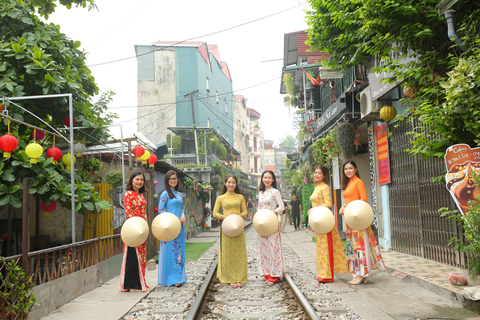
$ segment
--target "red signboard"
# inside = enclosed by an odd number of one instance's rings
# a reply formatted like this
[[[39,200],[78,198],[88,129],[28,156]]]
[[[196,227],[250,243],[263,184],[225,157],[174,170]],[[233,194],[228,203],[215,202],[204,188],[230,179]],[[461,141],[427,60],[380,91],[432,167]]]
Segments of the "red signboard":
[[[447,170],[446,179],[446,186],[461,212],[465,213],[469,211],[468,203],[472,200],[479,201],[477,198],[480,194],[480,188],[475,185],[471,175],[472,172],[480,173],[480,147],[474,148],[472,150],[468,144],[457,144],[448,148],[445,155],[445,162]]]
[[[378,158],[379,180],[379,184],[381,185],[385,184],[390,183],[390,171],[389,160],[388,137],[388,132],[387,128],[386,123],[384,123],[376,127],[377,151]]]

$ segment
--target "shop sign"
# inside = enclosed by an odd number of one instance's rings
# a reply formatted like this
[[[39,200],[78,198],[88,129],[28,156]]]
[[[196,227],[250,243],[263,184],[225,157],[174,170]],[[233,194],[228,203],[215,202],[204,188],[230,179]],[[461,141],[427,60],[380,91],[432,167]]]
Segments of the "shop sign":
[[[472,150],[468,144],[456,144],[448,148],[445,155],[445,162],[447,170],[446,179],[446,187],[461,212],[464,213],[468,212],[468,201],[473,200],[478,201],[477,196],[480,196],[480,188],[474,184],[473,180],[469,179],[472,172],[480,173],[480,147],[474,148]]]
[[[381,59],[377,56],[371,58],[367,63],[367,76],[368,76],[372,101],[375,101],[396,87],[398,83],[383,83],[382,80],[387,79],[393,76],[393,73],[385,73],[387,72],[378,73],[371,71],[375,67],[381,67],[388,62],[398,60],[398,64],[405,64],[416,59],[410,56],[404,57],[402,53],[394,49],[396,45],[394,45],[390,53],[389,57],[385,59]]]
[[[389,159],[388,136],[388,132],[386,123],[382,123],[382,124],[376,127],[377,151],[378,159],[379,181],[380,186],[384,184],[390,183],[390,172]]]

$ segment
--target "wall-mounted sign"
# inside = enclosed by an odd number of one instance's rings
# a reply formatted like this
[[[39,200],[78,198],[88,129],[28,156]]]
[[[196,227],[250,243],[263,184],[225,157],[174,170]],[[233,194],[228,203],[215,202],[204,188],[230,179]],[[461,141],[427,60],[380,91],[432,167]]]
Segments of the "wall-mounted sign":
[[[480,147],[472,149],[466,144],[457,144],[448,148],[445,155],[445,162],[447,170],[446,179],[446,186],[458,207],[462,213],[468,212],[468,201],[473,200],[479,201],[475,198],[480,195],[480,189],[474,183],[470,176],[473,171],[480,173]]]
[[[382,123],[382,124],[376,127],[377,151],[378,159],[379,181],[380,186],[384,184],[390,183],[390,172],[389,159],[388,136],[388,132],[387,128],[386,123]]]
[[[341,189],[340,188],[340,170],[339,165],[338,158],[333,158],[332,163],[332,168],[333,182],[333,186],[335,190]]]
[[[398,83],[383,83],[382,80],[392,77],[394,73],[377,73],[371,70],[375,67],[380,67],[384,65],[390,61],[398,60],[400,64],[404,64],[408,62],[412,61],[416,58],[407,57],[403,57],[401,52],[391,49],[390,56],[386,59],[380,59],[376,56],[369,59],[367,63],[367,76],[368,76],[372,101],[375,101],[396,87]]]

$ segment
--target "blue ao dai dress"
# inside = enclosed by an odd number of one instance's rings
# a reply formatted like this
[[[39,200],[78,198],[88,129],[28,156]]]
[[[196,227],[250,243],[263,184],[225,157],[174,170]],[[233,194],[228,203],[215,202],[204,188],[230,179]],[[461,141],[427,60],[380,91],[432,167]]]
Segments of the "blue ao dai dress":
[[[162,286],[168,286],[181,283],[186,283],[185,260],[185,233],[184,224],[182,224],[179,236],[174,240],[166,242],[160,241],[159,256],[159,263],[158,284]],[[166,190],[161,194],[158,207],[158,212],[168,212],[174,214],[180,219],[183,212],[183,202],[182,193],[173,189],[172,191],[176,198],[170,198]]]
[[[243,283],[247,282],[247,261],[246,248],[245,233],[244,231],[238,236],[233,238],[224,235],[222,231],[220,233],[219,252],[217,275],[219,281],[226,283]],[[213,217],[219,219],[223,216],[227,216],[231,214],[240,214],[245,219],[247,212],[244,196],[231,192],[226,192],[226,193],[218,197],[215,204],[213,212]],[[221,208],[223,211],[223,215],[219,213]]]
[[[275,233],[267,237],[259,235],[260,258],[262,273],[265,277],[266,280],[275,282],[278,278],[282,276],[285,271],[285,267],[281,239],[280,229],[279,227]],[[258,199],[259,199],[258,210],[264,209],[275,210],[278,214],[282,214],[285,208],[283,200],[280,193],[277,189],[270,187],[264,191],[260,191]]]

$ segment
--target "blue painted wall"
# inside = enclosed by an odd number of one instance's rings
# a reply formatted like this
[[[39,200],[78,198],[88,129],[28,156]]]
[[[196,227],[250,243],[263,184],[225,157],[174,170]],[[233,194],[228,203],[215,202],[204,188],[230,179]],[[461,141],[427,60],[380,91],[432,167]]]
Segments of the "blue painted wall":
[[[222,71],[220,65],[212,54],[210,58],[211,63],[210,67],[199,52],[197,47],[176,47],[176,62],[177,102],[177,126],[193,126],[193,121],[191,103],[190,97],[183,96],[197,90],[199,91],[193,96],[195,115],[195,119],[197,127],[207,127],[208,123],[207,119],[210,119],[210,127],[215,129],[219,128],[221,135],[225,136],[232,145],[234,141],[233,130],[233,109],[232,104],[233,98],[232,87],[232,83]],[[209,90],[207,90],[207,77],[209,80]],[[216,92],[218,92],[218,104],[216,100]]]

